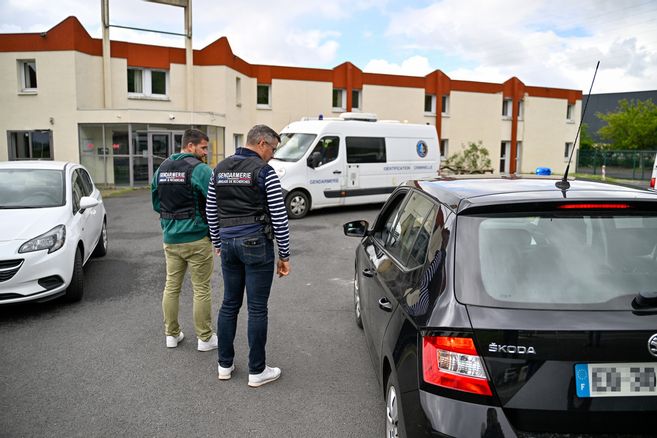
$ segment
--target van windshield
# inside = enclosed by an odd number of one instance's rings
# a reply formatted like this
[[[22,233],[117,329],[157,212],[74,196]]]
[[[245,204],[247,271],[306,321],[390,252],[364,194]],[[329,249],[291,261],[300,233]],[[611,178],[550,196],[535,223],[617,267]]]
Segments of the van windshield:
[[[460,216],[457,223],[457,249],[461,263],[456,266],[456,279],[457,295],[462,303],[494,307],[542,309],[630,310],[631,300],[641,291],[657,291],[657,216],[654,211],[637,211],[632,214],[589,213],[575,211],[567,214],[540,212]]]
[[[316,137],[316,134],[294,133],[283,133],[280,135],[281,141],[274,155],[275,158],[281,161],[295,162],[302,158],[313,143]]]

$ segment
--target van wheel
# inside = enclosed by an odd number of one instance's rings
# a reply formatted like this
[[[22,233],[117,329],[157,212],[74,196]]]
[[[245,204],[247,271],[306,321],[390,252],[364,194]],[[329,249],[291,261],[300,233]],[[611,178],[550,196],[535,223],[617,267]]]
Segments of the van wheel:
[[[74,261],[72,278],[70,283],[65,293],[65,300],[69,302],[74,302],[79,301],[82,297],[84,289],[83,288],[83,267],[82,254],[79,247],[76,251]]]
[[[310,206],[310,201],[308,196],[303,192],[299,190],[294,190],[287,196],[286,201],[286,207],[288,214],[289,218],[294,219],[299,219],[305,217],[309,210]]]

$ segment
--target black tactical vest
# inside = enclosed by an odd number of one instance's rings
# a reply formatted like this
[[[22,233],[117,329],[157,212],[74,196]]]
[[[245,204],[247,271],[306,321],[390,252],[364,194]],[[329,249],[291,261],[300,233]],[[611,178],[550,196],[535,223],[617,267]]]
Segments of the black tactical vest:
[[[265,201],[265,195],[258,186],[258,177],[262,168],[267,164],[259,157],[248,157],[241,159],[231,156],[219,163],[214,170],[215,189],[220,227],[226,227],[258,223],[269,224],[270,220]]]
[[[193,218],[195,214],[196,202],[198,202],[198,207],[200,215],[206,222],[205,205],[205,199],[202,193],[198,193],[193,189],[192,182],[192,174],[196,166],[203,162],[194,157],[186,157],[180,160],[172,160],[168,159],[163,162],[159,168],[157,187],[160,204],[160,217],[164,219],[173,219],[180,220]]]

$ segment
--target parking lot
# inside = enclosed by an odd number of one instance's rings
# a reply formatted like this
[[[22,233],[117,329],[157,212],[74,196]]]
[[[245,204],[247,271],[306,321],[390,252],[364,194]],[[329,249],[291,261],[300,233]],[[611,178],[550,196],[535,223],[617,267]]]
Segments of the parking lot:
[[[378,437],[384,435],[384,402],[374,374],[362,332],[355,325],[352,308],[353,255],[357,241],[342,235],[342,223],[355,219],[373,219],[380,205],[355,208],[337,208],[312,212],[306,218],[291,222],[291,276],[275,280],[270,301],[268,351],[268,363],[283,368],[281,380],[257,389],[247,387],[246,307],[242,309],[236,342],[236,371],[230,381],[217,381],[216,352],[198,353],[192,323],[191,288],[188,280],[181,295],[180,320],[186,338],[177,349],[165,349],[161,307],[165,270],[158,216],[151,210],[148,190],[139,190],[105,200],[108,216],[109,250],[107,257],[93,261],[85,267],[85,295],[80,303],[68,305],[60,301],[0,307],[0,436],[115,436],[324,437]],[[219,261],[216,257],[213,281],[213,324],[221,302],[222,286]]]

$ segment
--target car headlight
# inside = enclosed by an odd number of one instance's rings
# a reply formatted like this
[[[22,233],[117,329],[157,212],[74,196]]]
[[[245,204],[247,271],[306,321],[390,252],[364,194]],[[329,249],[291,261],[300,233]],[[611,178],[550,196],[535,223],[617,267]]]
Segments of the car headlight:
[[[285,176],[286,172],[285,168],[280,168],[276,169],[277,176],[280,178],[283,178]]]
[[[66,230],[64,225],[58,225],[47,232],[36,237],[21,245],[18,252],[23,253],[32,252],[47,249],[49,254],[56,251],[64,245],[66,234]]]

